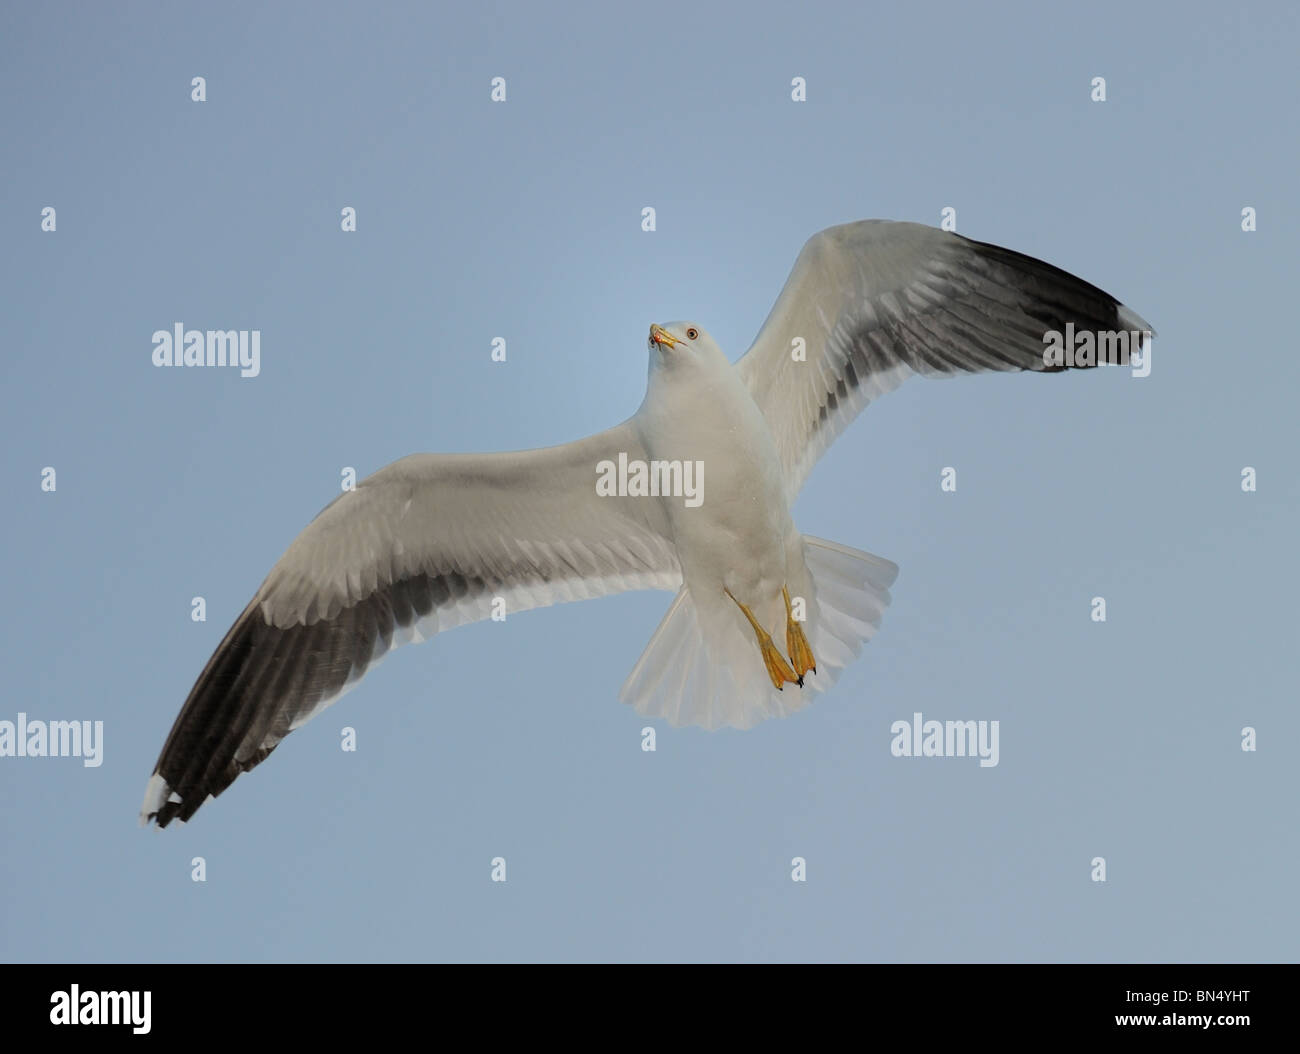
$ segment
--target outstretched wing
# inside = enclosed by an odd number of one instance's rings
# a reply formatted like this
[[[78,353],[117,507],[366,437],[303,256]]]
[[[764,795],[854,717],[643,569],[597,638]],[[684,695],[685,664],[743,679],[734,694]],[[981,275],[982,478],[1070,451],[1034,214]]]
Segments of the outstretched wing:
[[[1045,335],[1073,323],[1075,331],[1151,331],[1147,323],[1104,291],[1056,267],[1019,253],[919,224],[872,220],[828,228],[808,240],[755,342],[736,365],[771,428],[783,464],[788,493],[795,496],[818,458],[867,404],[913,375],[942,376],[988,371],[1055,371],[1066,367],[1044,365]],[[791,352],[797,338],[804,340],[806,359],[798,362]]]
[[[266,758],[283,738],[334,701],[390,649],[490,615],[497,596],[510,612],[633,589],[678,589],[682,577],[662,505],[653,499],[597,496],[598,463],[626,452],[629,458],[646,458],[628,422],[571,444],[531,451],[480,455],[414,455],[390,464],[329,504],[291,544],[211,657],[187,698],[160,755],[146,792],[140,821],[187,820],[211,796]]]

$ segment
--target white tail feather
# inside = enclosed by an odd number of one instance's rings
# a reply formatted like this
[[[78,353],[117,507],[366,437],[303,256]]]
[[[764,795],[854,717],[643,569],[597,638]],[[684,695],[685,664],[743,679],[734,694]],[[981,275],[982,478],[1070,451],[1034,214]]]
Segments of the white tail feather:
[[[742,621],[734,618],[704,627],[688,587],[683,585],[621,689],[620,698],[647,717],[662,717],[673,725],[698,725],[711,730],[725,725],[746,729],[769,717],[786,716],[810,703],[814,692],[827,690],[877,630],[890,600],[889,589],[899,572],[896,564],[870,553],[804,535],[804,558],[813,583],[804,629],[817,661],[817,673],[806,676],[803,689],[789,683],[782,692],[772,687],[753,636]]]

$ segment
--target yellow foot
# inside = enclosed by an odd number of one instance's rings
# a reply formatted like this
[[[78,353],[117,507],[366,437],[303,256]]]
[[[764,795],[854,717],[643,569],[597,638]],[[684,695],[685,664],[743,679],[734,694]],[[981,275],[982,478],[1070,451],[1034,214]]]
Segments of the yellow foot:
[[[798,683],[802,686],[804,675],[810,670],[816,674],[816,661],[805,635],[799,623],[793,618],[790,597],[787,589],[783,586],[783,593],[787,615],[787,627],[786,631],[787,649],[793,667],[798,676]]]
[[[768,674],[774,686],[779,690],[783,690],[784,683],[796,683],[802,687],[803,682],[802,677],[794,672],[774,644],[771,637],[759,624],[748,607],[739,601],[724,586],[724,591],[737,605],[748,620],[755,633]]]

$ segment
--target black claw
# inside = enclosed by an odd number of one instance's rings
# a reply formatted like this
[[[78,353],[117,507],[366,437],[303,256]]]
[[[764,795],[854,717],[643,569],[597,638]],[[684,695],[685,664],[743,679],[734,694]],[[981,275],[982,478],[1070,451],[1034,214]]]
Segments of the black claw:
[[[803,676],[799,676],[797,679],[798,686],[802,688],[804,684]]]

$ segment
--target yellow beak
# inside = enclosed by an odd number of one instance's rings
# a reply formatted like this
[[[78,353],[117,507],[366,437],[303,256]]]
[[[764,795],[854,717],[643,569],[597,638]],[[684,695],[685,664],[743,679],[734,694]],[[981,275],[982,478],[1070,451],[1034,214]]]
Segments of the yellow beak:
[[[658,344],[665,345],[671,349],[676,347],[680,341],[657,324],[652,324],[650,331],[650,339]]]

